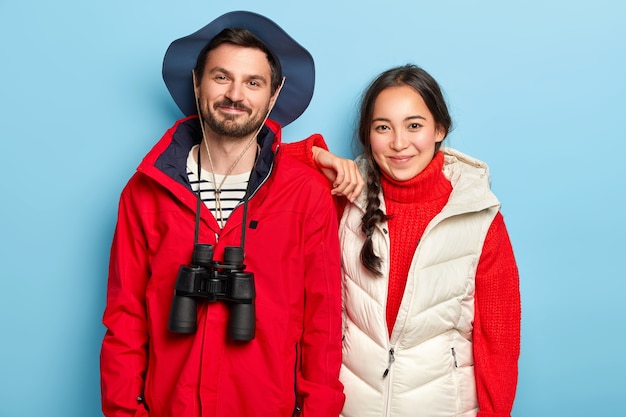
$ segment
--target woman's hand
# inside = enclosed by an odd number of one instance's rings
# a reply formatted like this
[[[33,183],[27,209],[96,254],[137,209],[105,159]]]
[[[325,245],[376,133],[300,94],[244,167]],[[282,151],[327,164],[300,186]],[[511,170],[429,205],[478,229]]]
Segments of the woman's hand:
[[[312,149],[313,155],[313,159],[321,172],[332,182],[331,194],[345,196],[351,203],[357,198],[364,186],[364,181],[355,162],[351,160],[339,157],[319,147],[313,146]]]

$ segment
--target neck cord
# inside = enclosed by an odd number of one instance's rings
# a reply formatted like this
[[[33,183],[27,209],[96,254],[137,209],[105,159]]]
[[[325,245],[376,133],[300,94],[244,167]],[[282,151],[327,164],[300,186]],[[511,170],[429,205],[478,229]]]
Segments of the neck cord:
[[[200,218],[200,213],[202,200],[201,197],[201,189],[200,185],[201,177],[201,172],[200,147],[198,147],[197,163],[198,171],[198,184],[197,195],[196,214],[195,218],[194,239],[194,248],[198,243],[199,238]]]
[[[226,179],[231,173],[235,167],[250,147],[257,135],[251,137],[247,144],[243,150],[227,171],[219,185],[217,183],[210,151],[208,145],[206,138],[203,138],[203,142],[208,155],[214,187],[215,200],[216,204],[216,216],[219,212],[219,225],[222,230],[224,226],[224,222],[221,201],[221,191]],[[198,176],[200,177],[201,173],[199,170]],[[200,154],[200,148],[197,153]],[[258,134],[260,130],[256,132]]]
[[[255,158],[254,164],[248,180],[248,184],[246,188],[246,193],[244,197],[244,203],[242,219],[241,245],[241,248],[244,249],[245,238],[247,226],[247,219],[249,196],[251,195],[252,187],[251,189],[252,183],[251,178],[257,163],[260,152],[260,148],[257,148],[257,152]]]
[[[246,230],[248,207],[249,197],[251,193],[251,187],[252,181],[250,180],[260,153],[260,149],[258,149],[255,158],[254,164],[249,177],[245,195],[243,199],[244,203],[242,222],[241,244],[240,242],[242,250],[244,247]],[[200,214],[202,201],[201,197],[200,174],[198,176],[198,184],[197,197],[196,212],[194,236],[194,245],[198,244],[200,223]],[[197,157],[198,159],[197,168],[199,174],[201,171],[201,166],[200,147],[198,147],[198,153]]]

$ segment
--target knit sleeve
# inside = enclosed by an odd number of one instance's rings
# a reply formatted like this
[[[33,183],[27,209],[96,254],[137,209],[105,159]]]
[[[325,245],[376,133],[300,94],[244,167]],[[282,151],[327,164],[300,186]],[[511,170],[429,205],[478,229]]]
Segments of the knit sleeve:
[[[516,264],[513,251],[502,215],[498,213],[491,225],[485,240],[476,275],[475,315],[473,341],[475,372],[479,410],[478,417],[509,417],[512,409],[516,391],[518,372],[518,362],[520,347],[520,331],[521,313],[518,270]]]
[[[307,138],[297,142],[287,143],[283,143],[282,147],[285,154],[317,170],[318,168],[313,159],[312,147],[314,146],[328,150],[328,148],[321,134],[313,134]]]

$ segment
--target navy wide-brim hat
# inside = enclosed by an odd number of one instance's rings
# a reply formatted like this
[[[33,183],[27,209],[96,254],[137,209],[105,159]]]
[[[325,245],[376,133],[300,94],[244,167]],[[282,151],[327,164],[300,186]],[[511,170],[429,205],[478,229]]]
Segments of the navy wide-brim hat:
[[[285,82],[273,109],[269,117],[284,126],[297,119],[309,105],[313,95],[315,79],[315,69],[313,59],[309,52],[288,35],[284,30],[271,20],[261,15],[246,11],[235,11],[224,14],[191,35],[178,39],[171,43],[165,54],[162,72],[165,83],[176,104],[186,116],[197,114],[194,92],[192,71],[195,67],[198,55],[211,39],[225,28],[239,28],[248,29],[264,42],[280,61]]]

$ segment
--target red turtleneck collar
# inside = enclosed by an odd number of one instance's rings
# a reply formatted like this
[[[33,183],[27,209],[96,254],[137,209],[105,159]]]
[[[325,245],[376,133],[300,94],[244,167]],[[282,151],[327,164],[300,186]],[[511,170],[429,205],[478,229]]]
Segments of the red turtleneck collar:
[[[450,182],[445,177],[442,172],[444,160],[444,154],[438,151],[433,159],[422,172],[413,178],[406,181],[397,181],[382,172],[381,181],[384,197],[386,202],[390,200],[400,203],[422,203],[441,198],[445,195],[447,199],[452,189]]]

